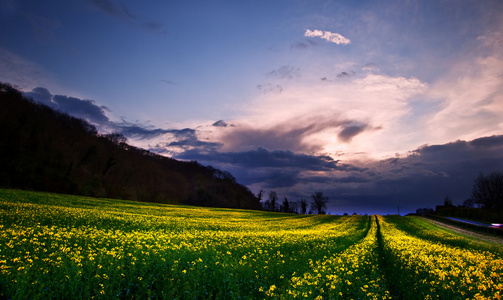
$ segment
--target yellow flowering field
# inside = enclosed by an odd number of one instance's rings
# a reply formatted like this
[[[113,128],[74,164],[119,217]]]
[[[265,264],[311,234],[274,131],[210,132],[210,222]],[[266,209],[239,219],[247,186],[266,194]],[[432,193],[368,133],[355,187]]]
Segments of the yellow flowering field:
[[[501,256],[501,247],[495,251],[470,249],[451,245],[452,241],[457,240],[459,244],[465,239],[467,244],[470,238],[446,234],[446,232],[439,234],[436,241],[418,237],[413,234],[398,229],[402,222],[392,217],[385,218],[378,217],[382,236],[385,259],[389,278],[396,278],[389,281],[389,286],[392,292],[400,295],[406,299],[501,299],[503,295],[503,260]],[[494,245],[486,244],[487,249],[493,249]],[[434,237],[435,232],[429,234]]]
[[[300,215],[244,210],[176,206],[12,190],[0,190],[0,298],[15,299],[104,299],[115,298],[138,299],[262,299],[423,299],[437,295],[444,299],[459,299],[481,297],[498,297],[503,285],[502,277],[501,246],[473,240],[439,228],[419,228],[416,218],[369,216]],[[438,231],[438,241],[425,237],[429,229],[431,238]],[[458,246],[452,245],[452,239],[457,239]]]

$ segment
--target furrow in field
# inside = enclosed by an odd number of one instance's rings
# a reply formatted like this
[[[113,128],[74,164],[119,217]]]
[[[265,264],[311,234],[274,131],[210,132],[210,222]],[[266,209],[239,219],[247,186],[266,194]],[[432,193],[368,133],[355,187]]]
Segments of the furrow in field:
[[[383,240],[383,236],[378,216],[375,216],[376,225],[377,229],[376,234],[377,243],[378,247],[377,246],[378,258],[378,264],[382,274],[383,274],[384,284],[389,293],[390,299],[404,299],[403,295],[401,295],[400,291],[395,285],[395,280],[393,277],[393,273],[390,268],[392,268],[391,263],[388,259],[389,258],[386,254]]]
[[[323,260],[311,263],[310,269],[308,272],[297,274],[291,278],[291,284],[284,294],[288,298],[332,299],[389,299],[390,295],[386,288],[383,275],[379,266],[379,257],[377,237],[377,225],[375,217],[369,217],[369,229],[365,237],[359,242],[349,247],[344,251],[339,254],[328,257]],[[271,296],[274,296],[274,291],[271,291]]]

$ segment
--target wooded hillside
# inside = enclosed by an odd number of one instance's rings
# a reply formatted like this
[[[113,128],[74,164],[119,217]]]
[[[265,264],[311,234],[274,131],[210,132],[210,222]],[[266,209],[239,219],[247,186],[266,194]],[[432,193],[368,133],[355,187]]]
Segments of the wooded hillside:
[[[196,162],[182,162],[155,154],[151,152],[128,145],[125,138],[118,134],[99,135],[95,127],[84,121],[53,110],[46,106],[25,98],[21,92],[7,84],[0,83],[0,187],[28,189],[89,196],[127,199],[150,202],[178,203],[208,206],[260,209],[260,202],[245,186],[238,184],[230,173],[203,166]]]

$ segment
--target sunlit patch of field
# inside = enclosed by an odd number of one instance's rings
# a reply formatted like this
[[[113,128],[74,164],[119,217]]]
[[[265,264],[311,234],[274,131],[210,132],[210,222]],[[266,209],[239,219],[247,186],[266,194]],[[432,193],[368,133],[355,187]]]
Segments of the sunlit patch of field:
[[[87,298],[224,299],[300,298],[311,299],[384,299],[397,298],[420,299],[437,294],[444,298],[498,297],[503,287],[503,269],[498,249],[482,241],[453,246],[451,233],[419,228],[412,218],[369,216],[344,216],[298,215],[253,211],[164,205],[0,189],[0,297],[16,299],[57,298]],[[430,235],[439,239],[425,238],[425,230],[431,230]]]

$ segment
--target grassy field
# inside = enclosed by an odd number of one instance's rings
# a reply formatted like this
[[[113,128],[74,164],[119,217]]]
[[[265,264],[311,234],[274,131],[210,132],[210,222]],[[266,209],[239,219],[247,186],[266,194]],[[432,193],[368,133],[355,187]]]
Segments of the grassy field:
[[[497,241],[487,241],[457,232],[422,218],[390,216],[335,216],[297,215],[252,211],[163,205],[12,190],[0,190],[0,298],[25,299],[69,298],[184,299],[260,299],[267,298],[290,299],[296,298],[317,299],[422,299],[434,298],[449,299],[494,299],[503,294],[503,245]]]

